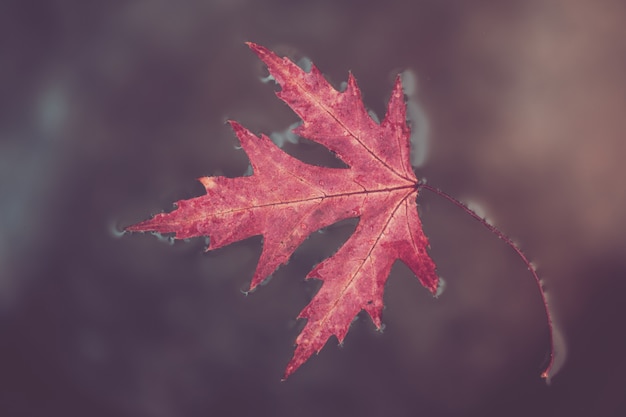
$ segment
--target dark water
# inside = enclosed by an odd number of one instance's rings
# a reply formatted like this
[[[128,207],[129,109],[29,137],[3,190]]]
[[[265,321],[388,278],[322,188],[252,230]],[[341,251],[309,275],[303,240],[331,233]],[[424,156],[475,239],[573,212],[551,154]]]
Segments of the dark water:
[[[4,416],[528,416],[626,416],[626,339],[623,329],[626,258],[626,194],[624,165],[626,120],[626,6],[620,1],[281,1],[219,0],[78,2],[8,0],[0,6],[0,414]],[[539,378],[548,350],[547,327],[538,291],[522,262],[505,245],[457,209],[434,196],[422,195],[418,201],[435,260],[448,288],[439,299],[432,299],[403,265],[395,266],[386,291],[385,332],[378,335],[366,315],[355,323],[341,348],[333,340],[286,382],[279,382],[302,324],[294,319],[320,285],[303,279],[312,266],[334,252],[355,227],[347,221],[307,240],[268,285],[244,297],[262,246],[258,237],[204,255],[204,239],[171,244],[149,235],[120,235],[121,228],[172,207],[171,202],[203,193],[196,177],[210,175],[240,176],[249,164],[224,120],[235,119],[257,133],[282,131],[297,119],[272,93],[273,87],[259,81],[265,70],[242,42],[254,41],[295,58],[310,57],[337,87],[353,71],[369,108],[382,116],[395,74],[410,68],[418,77],[416,98],[429,123],[430,153],[417,174],[459,198],[479,203],[496,225],[515,239],[538,266],[564,341],[558,353],[565,361],[549,387]],[[285,149],[310,163],[337,164],[327,152],[305,144],[287,144]]]

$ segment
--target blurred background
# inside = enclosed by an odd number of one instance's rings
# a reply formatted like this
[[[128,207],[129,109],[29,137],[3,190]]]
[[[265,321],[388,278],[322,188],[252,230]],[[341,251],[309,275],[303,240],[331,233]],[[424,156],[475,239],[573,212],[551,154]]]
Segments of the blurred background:
[[[0,3],[0,413],[4,416],[384,416],[626,416],[626,336],[624,330],[626,277],[626,3],[619,0],[394,1],[164,0],[137,1],[5,0]],[[261,250],[260,236],[205,254],[203,239],[175,243],[146,234],[121,235],[122,228],[173,207],[172,202],[204,193],[196,177],[216,175],[241,176],[249,163],[225,121],[233,118],[257,133],[282,132],[298,119],[273,93],[275,87],[259,81],[267,73],[243,42],[254,41],[295,59],[310,57],[336,87],[353,71],[369,108],[382,117],[395,75],[407,70],[416,75],[410,99],[420,115],[413,123],[428,140],[428,151],[416,174],[460,199],[477,204],[494,224],[518,243],[539,268],[562,341],[558,347],[559,369],[549,386],[539,377],[549,355],[547,325],[538,289],[524,265],[509,247],[456,207],[424,191],[417,202],[446,291],[435,300],[402,264],[395,265],[386,289],[385,333],[379,334],[365,314],[355,323],[341,348],[334,339],[285,383],[280,381],[302,323],[294,319],[316,292],[320,283],[303,281],[307,271],[342,245],[357,224],[346,221],[310,237],[266,287],[244,296]],[[338,162],[325,150],[303,141],[283,148],[307,162],[332,166]]]

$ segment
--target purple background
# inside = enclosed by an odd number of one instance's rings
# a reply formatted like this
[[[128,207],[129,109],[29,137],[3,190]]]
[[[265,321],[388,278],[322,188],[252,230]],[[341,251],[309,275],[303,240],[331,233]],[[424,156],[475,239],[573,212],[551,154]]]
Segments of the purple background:
[[[258,0],[113,1],[7,0],[0,5],[0,412],[4,416],[414,416],[626,416],[626,338],[624,334],[626,255],[626,25],[626,4],[622,1],[280,1]],[[441,298],[433,299],[403,265],[397,264],[387,285],[384,334],[377,334],[365,315],[353,325],[342,348],[333,340],[286,382],[279,382],[302,323],[294,320],[320,284],[302,279],[313,265],[334,252],[353,230],[354,222],[344,222],[308,239],[268,285],[244,297],[262,245],[259,236],[204,255],[202,239],[170,246],[149,235],[116,236],[123,227],[170,208],[173,201],[203,193],[197,177],[205,175],[242,176],[249,162],[224,121],[232,117],[257,133],[281,131],[297,118],[259,79],[265,70],[243,43],[249,39],[287,55],[310,57],[336,86],[354,72],[369,107],[382,115],[395,73],[411,68],[419,75],[418,98],[431,123],[431,153],[417,174],[459,198],[479,202],[494,223],[518,242],[539,267],[564,341],[558,353],[567,359],[549,387],[539,377],[547,355],[547,328],[538,291],[522,262],[507,246],[455,207],[428,193],[417,199],[436,263],[448,286]],[[308,162],[336,165],[329,153],[305,143],[285,148]]]

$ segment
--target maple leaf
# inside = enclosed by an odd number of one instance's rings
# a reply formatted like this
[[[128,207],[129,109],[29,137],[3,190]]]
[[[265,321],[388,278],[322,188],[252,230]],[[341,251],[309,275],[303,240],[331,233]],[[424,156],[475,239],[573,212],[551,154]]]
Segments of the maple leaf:
[[[435,295],[438,285],[434,262],[427,253],[428,241],[422,230],[416,202],[420,185],[410,165],[409,130],[406,123],[405,104],[400,78],[396,79],[384,120],[379,124],[372,119],[365,108],[354,77],[350,73],[346,90],[340,93],[330,85],[314,65],[307,73],[288,59],[279,57],[269,50],[253,43],[247,44],[267,66],[270,74],[282,89],[276,93],[303,121],[293,132],[324,146],[335,153],[349,168],[329,168],[306,164],[282,151],[265,135],[257,136],[236,122],[229,122],[248,156],[253,170],[253,175],[238,178],[204,177],[199,179],[206,189],[206,195],[177,202],[175,211],[156,215],[125,230],[174,233],[177,239],[210,236],[209,251],[252,236],[263,235],[263,249],[250,286],[251,290],[287,261],[299,245],[313,232],[344,219],[359,217],[355,231],[334,255],[317,265],[306,277],[324,281],[320,290],[298,316],[308,320],[297,338],[295,352],[285,371],[284,378],[288,377],[315,352],[319,352],[331,336],[343,341],[354,318],[362,310],[367,311],[377,328],[381,327],[384,288],[394,261],[401,260],[413,271],[424,287]]]

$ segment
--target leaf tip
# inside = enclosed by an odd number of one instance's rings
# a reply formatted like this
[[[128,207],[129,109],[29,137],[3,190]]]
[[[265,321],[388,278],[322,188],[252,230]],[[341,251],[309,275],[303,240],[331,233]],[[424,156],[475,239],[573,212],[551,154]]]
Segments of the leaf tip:
[[[314,353],[319,353],[326,341],[320,346],[314,341],[302,339],[302,332],[296,341],[296,347],[294,353],[285,370],[284,375],[282,380],[284,381],[303,365]]]
[[[230,126],[233,130],[242,129],[243,127],[240,123],[234,120],[228,120],[227,119],[226,124],[230,125]]]
[[[245,127],[238,122],[233,120],[228,120],[227,122],[238,138],[243,145],[243,141],[249,132]]]
[[[256,273],[251,282],[248,291],[247,289],[247,293],[254,292],[259,285],[263,282],[263,279],[257,275],[256,276]]]
[[[266,56],[270,55],[274,55],[274,53],[267,48],[258,44],[251,42],[247,41],[249,42],[245,42],[245,43],[260,59],[264,61],[263,57]]]
[[[123,229],[123,233],[131,232],[145,232],[150,230],[151,222],[152,224],[152,219],[148,219],[138,223],[128,226]]]
[[[270,50],[256,43],[250,41],[246,41],[245,44],[249,48],[258,55],[263,54],[270,52]]]
[[[198,180],[204,187],[206,191],[207,191],[216,187],[217,187],[217,185],[214,177],[202,177],[198,178]]]
[[[282,381],[286,381],[306,360],[298,357],[297,353],[291,360],[288,364],[286,368],[283,376]]]

